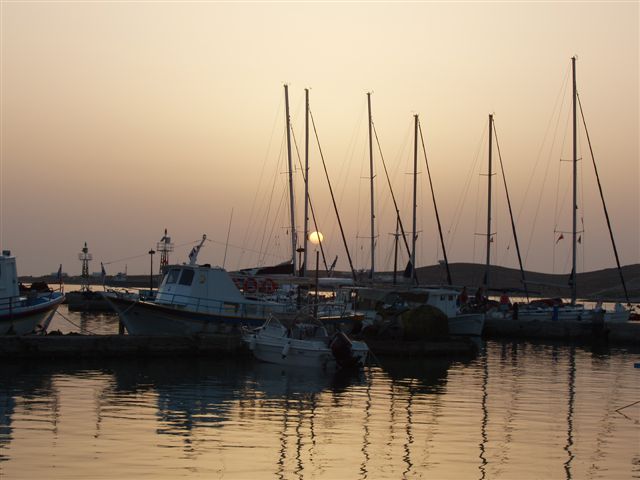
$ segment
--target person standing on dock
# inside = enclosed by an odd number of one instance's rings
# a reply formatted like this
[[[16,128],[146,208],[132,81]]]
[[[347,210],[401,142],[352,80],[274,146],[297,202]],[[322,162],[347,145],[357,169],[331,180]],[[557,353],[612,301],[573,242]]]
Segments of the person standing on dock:
[[[458,297],[458,306],[461,308],[465,306],[468,302],[469,298],[466,286],[465,286],[461,292]]]
[[[508,312],[511,305],[511,303],[508,295],[506,291],[503,291],[503,292],[500,298],[500,310],[503,314],[503,318],[506,318]]]
[[[481,286],[479,286],[475,294],[475,301],[476,305],[480,306],[485,304],[487,300],[487,298],[484,292],[484,288],[481,284]]]

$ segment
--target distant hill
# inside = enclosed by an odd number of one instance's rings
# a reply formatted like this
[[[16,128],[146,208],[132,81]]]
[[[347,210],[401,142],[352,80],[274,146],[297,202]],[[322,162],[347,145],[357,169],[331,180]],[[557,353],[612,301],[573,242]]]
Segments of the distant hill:
[[[590,299],[595,298],[612,301],[624,301],[624,293],[617,267],[589,272],[577,274],[577,290],[579,298]],[[524,272],[530,293],[540,296],[561,296],[565,297],[570,295],[569,274],[550,274],[535,272]],[[476,287],[482,283],[485,270],[485,265],[466,263],[452,263],[450,267],[453,284],[461,286]],[[496,266],[491,268],[490,275],[490,288],[495,291],[508,290],[512,292],[523,291],[520,270]],[[640,264],[621,267],[630,298],[634,302],[640,302]],[[437,284],[446,283],[446,272],[443,265],[417,268],[418,281],[422,284]]]
[[[617,268],[610,268],[586,273],[579,273],[577,277],[578,297],[585,299],[599,299],[609,301],[624,301],[624,294]],[[530,294],[534,296],[554,297],[558,296],[565,297],[570,296],[569,274],[550,274],[535,272],[525,272]],[[485,265],[468,263],[452,263],[450,267],[453,284],[457,286],[467,286],[472,294],[478,286],[483,283]],[[490,275],[490,289],[492,293],[508,290],[512,295],[517,292],[524,292],[520,271],[516,269],[493,266]],[[631,301],[640,304],[640,264],[622,266],[623,273]],[[443,264],[417,268],[418,283],[425,285],[446,284],[446,272]],[[127,281],[121,284],[109,283],[110,277],[106,277],[108,284],[126,287],[149,287],[149,275],[129,275]],[[21,282],[45,281],[55,285],[56,279],[49,276],[41,277],[20,277]],[[80,277],[65,278],[65,284],[80,284]],[[391,279],[392,272],[381,272],[380,275]],[[336,276],[345,277],[351,276],[346,272],[337,272]],[[92,279],[92,284],[101,285],[100,280]],[[159,278],[154,275],[154,285],[158,285]],[[326,276],[326,272],[320,271],[320,276]]]

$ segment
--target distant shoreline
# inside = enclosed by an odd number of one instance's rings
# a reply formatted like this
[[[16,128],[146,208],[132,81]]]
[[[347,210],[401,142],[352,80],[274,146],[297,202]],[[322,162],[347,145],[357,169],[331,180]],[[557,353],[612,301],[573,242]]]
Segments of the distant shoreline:
[[[587,300],[602,300],[612,302],[626,302],[618,270],[612,268],[577,274],[578,297]],[[533,297],[566,297],[570,295],[570,288],[568,282],[569,274],[550,274],[535,272],[525,272],[529,293]],[[525,295],[520,270],[497,266],[490,269],[489,284],[491,293],[505,290],[514,295]],[[476,288],[484,281],[485,265],[466,263],[455,263],[449,265],[454,286]],[[640,263],[621,267],[630,299],[632,303],[640,303]],[[443,264],[417,268],[417,276],[420,285],[446,285],[446,272]],[[149,288],[149,275],[129,275],[126,281],[114,281],[112,276],[106,276],[106,285],[110,287],[135,288]],[[24,283],[43,281],[53,285],[58,284],[56,276],[46,275],[44,276],[21,276],[20,281]],[[63,278],[63,282],[69,284],[81,284],[81,276],[69,276]],[[393,277],[393,272],[378,272],[377,277],[390,281]],[[91,286],[102,287],[101,279],[92,277],[90,281]],[[351,276],[348,272],[335,272],[335,277],[346,278]],[[159,284],[160,276],[154,274],[154,288]],[[327,271],[319,271],[319,276],[326,277]],[[402,279],[402,272],[397,272],[397,279]],[[365,283],[366,276],[360,272]]]

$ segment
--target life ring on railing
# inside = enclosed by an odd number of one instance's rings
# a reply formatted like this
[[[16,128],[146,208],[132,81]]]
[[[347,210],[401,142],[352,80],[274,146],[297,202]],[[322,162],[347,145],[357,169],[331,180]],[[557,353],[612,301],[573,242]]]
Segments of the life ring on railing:
[[[243,289],[245,293],[255,293],[257,289],[258,285],[256,280],[252,277],[250,277],[245,279],[243,285]]]
[[[263,283],[262,287],[265,293],[269,294],[273,294],[278,288],[278,284],[274,280],[270,278],[266,278]]]

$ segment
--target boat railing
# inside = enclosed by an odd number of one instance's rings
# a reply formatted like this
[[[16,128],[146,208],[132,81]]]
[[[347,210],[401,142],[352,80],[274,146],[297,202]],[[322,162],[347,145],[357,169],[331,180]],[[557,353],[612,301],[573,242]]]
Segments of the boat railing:
[[[265,317],[271,313],[287,313],[295,310],[295,304],[283,303],[267,303],[253,302],[249,301],[245,302],[228,301],[189,296],[182,294],[176,294],[162,293],[154,302],[161,305],[173,306],[198,313],[217,314],[222,314],[236,317]]]
[[[172,306],[198,313],[217,314],[222,314],[237,317],[265,317],[270,314],[290,314],[304,310],[311,311],[317,306],[313,303],[298,304],[295,300],[279,303],[275,302],[237,301],[228,301],[197,297],[174,293],[163,293],[156,298],[155,303],[162,305]],[[323,302],[318,307],[318,316],[343,316],[348,308],[343,302]]]
[[[0,299],[0,311],[10,313],[16,308],[21,308],[36,305],[50,301],[62,295],[58,292],[53,291],[43,292],[32,291],[27,293],[26,295],[7,297]]]

